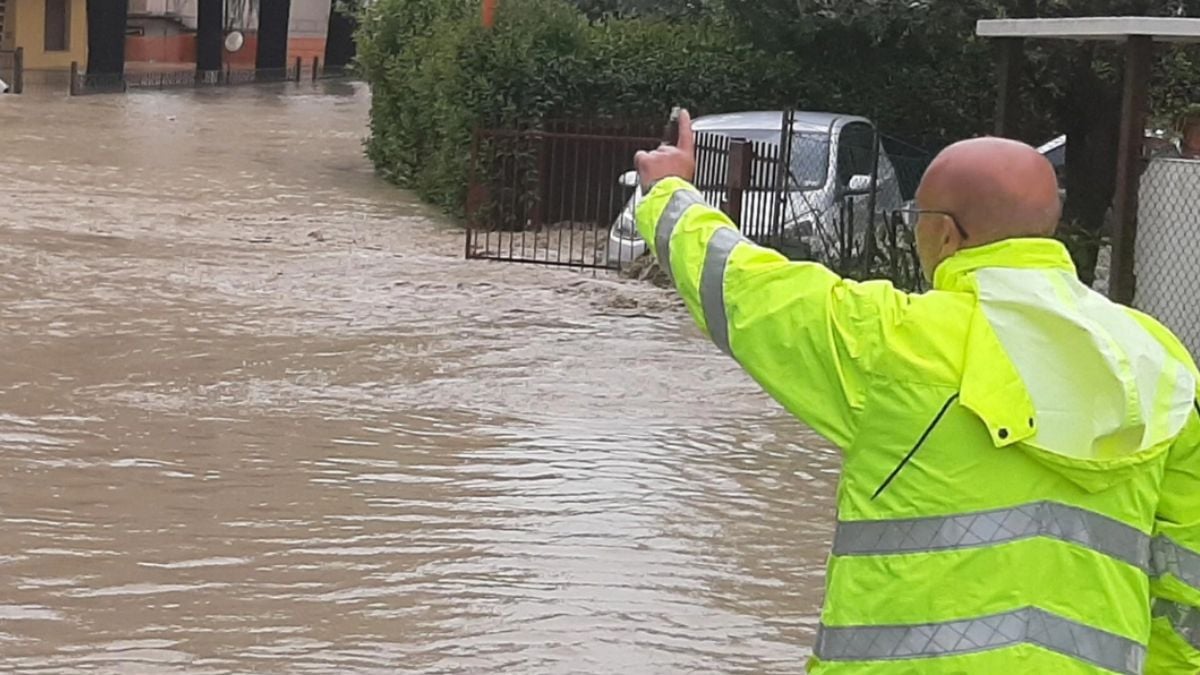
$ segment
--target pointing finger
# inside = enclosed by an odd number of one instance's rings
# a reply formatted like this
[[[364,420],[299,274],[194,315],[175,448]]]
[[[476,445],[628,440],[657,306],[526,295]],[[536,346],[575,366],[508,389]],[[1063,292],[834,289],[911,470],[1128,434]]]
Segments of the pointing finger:
[[[688,110],[684,109],[680,111],[678,123],[678,136],[677,147],[682,151],[690,155],[694,153],[695,145],[694,134],[692,128],[692,119]]]

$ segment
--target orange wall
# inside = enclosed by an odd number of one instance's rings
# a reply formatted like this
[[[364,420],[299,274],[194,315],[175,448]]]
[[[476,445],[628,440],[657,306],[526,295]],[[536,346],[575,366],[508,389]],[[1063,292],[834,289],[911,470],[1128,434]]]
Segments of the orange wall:
[[[183,34],[174,36],[160,37],[128,37],[126,44],[126,61],[134,62],[195,63],[196,53],[195,34]],[[309,67],[314,57],[324,60],[326,37],[290,37],[288,45],[288,66],[293,65],[295,58],[301,57],[304,67]],[[254,68],[256,60],[257,34],[246,31],[243,47],[236,53],[223,52],[223,63],[235,68]]]
[[[223,63],[234,68],[254,68],[256,64],[257,40],[257,34],[252,32],[244,32],[244,43],[241,49],[237,53],[232,53],[223,50]]]
[[[306,67],[310,65],[314,56],[324,61],[327,38],[322,37],[289,37],[288,52],[288,64],[294,62],[295,58],[300,57]]]
[[[133,62],[194,63],[196,59],[196,45],[195,36],[190,34],[178,34],[180,35],[151,37],[141,36],[127,36],[126,41],[126,61]]]

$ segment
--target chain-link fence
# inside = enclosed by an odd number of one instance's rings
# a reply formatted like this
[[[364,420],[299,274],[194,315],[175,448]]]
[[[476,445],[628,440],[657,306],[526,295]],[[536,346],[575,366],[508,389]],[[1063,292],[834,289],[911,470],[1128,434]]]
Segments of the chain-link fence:
[[[1157,158],[1150,161],[1141,179],[1135,259],[1135,306],[1159,319],[1178,336],[1193,354],[1200,354],[1200,161],[1174,158]]]
[[[785,221],[802,237],[798,246],[784,251],[791,257],[818,260],[843,276],[859,280],[884,278],[907,290],[921,290],[923,278],[916,258],[910,218],[905,215],[931,155],[882,133],[861,118],[835,116],[827,121],[818,116],[798,114],[793,126],[789,163],[791,178]]]

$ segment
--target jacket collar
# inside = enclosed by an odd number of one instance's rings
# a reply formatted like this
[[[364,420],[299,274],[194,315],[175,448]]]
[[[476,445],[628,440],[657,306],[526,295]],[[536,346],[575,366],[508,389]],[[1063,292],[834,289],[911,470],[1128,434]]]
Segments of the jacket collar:
[[[982,268],[997,267],[1029,269],[1033,268],[1060,269],[1076,274],[1076,268],[1065,246],[1058,240],[1047,238],[1013,238],[982,246],[964,249],[943,261],[935,270],[933,287],[937,290],[956,291],[967,291],[973,287],[966,279],[972,273]]]

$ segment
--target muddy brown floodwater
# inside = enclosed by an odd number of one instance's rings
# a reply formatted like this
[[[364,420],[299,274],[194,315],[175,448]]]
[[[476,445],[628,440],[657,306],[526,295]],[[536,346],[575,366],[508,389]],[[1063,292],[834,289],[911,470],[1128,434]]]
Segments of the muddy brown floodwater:
[[[376,179],[362,153],[370,95],[361,84],[328,83],[290,87],[102,96],[70,100],[50,94],[0,97],[0,671],[7,673],[518,673],[799,673],[809,652],[822,592],[822,568],[831,531],[836,455],[776,407],[693,329],[670,294],[610,278],[461,259],[461,233],[406,193]]]

